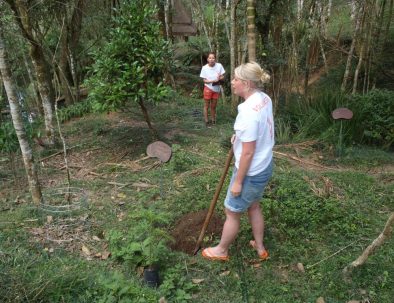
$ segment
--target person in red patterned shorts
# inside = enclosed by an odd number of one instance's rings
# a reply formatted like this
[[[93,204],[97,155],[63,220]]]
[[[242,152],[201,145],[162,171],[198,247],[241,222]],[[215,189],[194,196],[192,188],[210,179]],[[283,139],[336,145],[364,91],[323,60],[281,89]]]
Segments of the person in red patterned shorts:
[[[200,75],[204,82],[203,99],[204,97],[204,115],[205,125],[208,127],[216,124],[216,109],[217,103],[220,93],[220,83],[219,81],[224,79],[224,75],[225,71],[223,67],[220,63],[216,62],[216,56],[214,52],[209,52],[207,59],[207,64],[203,66]],[[208,114],[210,108],[211,121],[209,121]]]

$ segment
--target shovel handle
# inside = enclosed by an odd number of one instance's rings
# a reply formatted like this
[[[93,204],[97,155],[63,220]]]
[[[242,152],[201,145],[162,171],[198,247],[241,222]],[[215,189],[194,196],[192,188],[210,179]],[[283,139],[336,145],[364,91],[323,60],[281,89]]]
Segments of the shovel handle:
[[[194,254],[195,256],[200,249],[202,247],[200,246],[212,216],[220,193],[231,163],[233,156],[233,151],[232,147],[231,147],[228,153],[224,169],[219,182],[216,188],[215,193],[211,201],[210,206],[201,231],[195,247]]]

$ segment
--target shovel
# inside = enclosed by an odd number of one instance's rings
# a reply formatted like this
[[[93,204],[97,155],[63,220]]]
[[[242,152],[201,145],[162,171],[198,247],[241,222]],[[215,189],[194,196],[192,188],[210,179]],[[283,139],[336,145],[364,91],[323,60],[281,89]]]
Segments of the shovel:
[[[231,147],[228,153],[225,165],[222,175],[218,184],[214,195],[211,201],[211,203],[201,231],[195,247],[194,254],[195,256],[201,247],[201,243],[205,234],[206,230],[208,226],[214,211],[215,206],[217,202],[218,198],[224,182],[229,168],[233,157],[233,150]]]

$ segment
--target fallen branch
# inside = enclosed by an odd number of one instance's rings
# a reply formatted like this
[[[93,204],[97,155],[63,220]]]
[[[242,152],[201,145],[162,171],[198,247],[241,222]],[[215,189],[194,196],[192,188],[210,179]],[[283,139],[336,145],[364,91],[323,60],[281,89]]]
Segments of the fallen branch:
[[[125,183],[127,184],[115,182],[107,182],[108,184],[117,186],[122,187],[124,187],[129,185],[132,183]]]
[[[133,171],[138,171],[143,169],[144,168],[140,166],[142,165],[137,164],[135,160],[134,162],[117,163],[115,162],[108,162],[100,164],[101,167],[101,165],[108,166],[120,167],[123,168],[130,169]]]
[[[147,159],[152,158],[150,156],[146,156],[144,157],[143,157],[134,161],[136,163]]]
[[[314,144],[316,144],[319,142],[315,140],[309,140],[311,141],[306,141],[298,143],[281,144],[275,145],[275,148],[284,147],[301,147],[306,148],[304,147],[309,147]]]
[[[174,178],[174,183],[179,186],[180,184],[181,183],[185,181],[190,177],[188,176],[197,176],[206,173],[207,171],[212,170],[212,167],[209,167],[205,166],[193,170],[184,172]]]
[[[160,161],[157,161],[153,163],[153,164],[142,167],[140,170],[147,171],[154,168],[158,167],[162,164],[161,163]],[[138,170],[137,170],[135,171],[140,171]]]
[[[129,152],[130,151],[125,151],[121,156],[117,158],[118,161],[123,159]]]
[[[46,157],[42,158],[37,161],[41,162],[47,160],[60,154],[63,154],[64,152],[64,150],[63,150],[61,151],[60,151]],[[70,147],[65,150],[70,150],[76,147],[80,146],[81,145],[77,145]]]
[[[295,156],[294,156],[284,153],[276,151],[273,151],[274,155],[286,157],[304,164],[309,165],[315,166],[324,169],[331,170],[335,170],[337,169],[333,168],[325,166],[312,162],[305,160],[302,159]]]
[[[194,154],[203,158],[205,158],[216,163],[222,163],[217,159],[213,158],[199,153],[195,151],[187,151],[190,153]]]
[[[89,174],[95,176],[101,177],[103,174],[96,173],[92,171],[91,171],[86,174]]]
[[[84,168],[83,166],[75,165],[68,165],[68,169],[69,168],[80,169]],[[67,166],[65,165],[64,165],[60,167],[59,170],[63,170],[67,168]]]
[[[4,221],[0,222],[0,224],[23,224],[25,222],[36,222],[39,220],[37,219],[25,219],[27,220],[17,221]]]
[[[350,274],[354,268],[363,265],[371,254],[386,241],[386,239],[390,237],[393,228],[394,220],[394,212],[392,212],[389,217],[381,234],[369,245],[357,259],[343,269],[343,274],[346,276]]]
[[[360,240],[356,240],[346,246],[340,249],[334,253],[319,261],[311,265],[307,265],[306,268],[309,269],[329,259],[336,255],[347,248],[352,245],[358,241]]]
[[[118,186],[120,188],[127,187],[125,186],[130,186],[140,188],[159,187],[156,185],[154,185],[146,183],[139,182],[129,183],[122,183],[114,182],[110,181],[112,182],[107,182],[108,184]]]
[[[49,237],[45,237],[46,239],[46,240],[60,244],[61,243],[69,243],[73,241],[74,240],[73,238],[67,239],[54,239]]]
[[[103,148],[101,147],[97,147],[83,151],[80,152],[87,153],[93,151],[95,151]]]

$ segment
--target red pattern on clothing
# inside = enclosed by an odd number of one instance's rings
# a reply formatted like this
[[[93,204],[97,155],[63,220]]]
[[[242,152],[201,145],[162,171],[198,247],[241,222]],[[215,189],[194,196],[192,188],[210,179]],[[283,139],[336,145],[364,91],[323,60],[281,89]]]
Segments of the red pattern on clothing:
[[[219,93],[213,91],[206,86],[204,86],[203,96],[204,100],[209,100],[213,99],[215,100],[219,99]]]
[[[266,105],[270,100],[269,98],[265,97],[262,101],[262,102],[258,104],[254,107],[253,108],[254,111],[258,112],[266,106]]]

